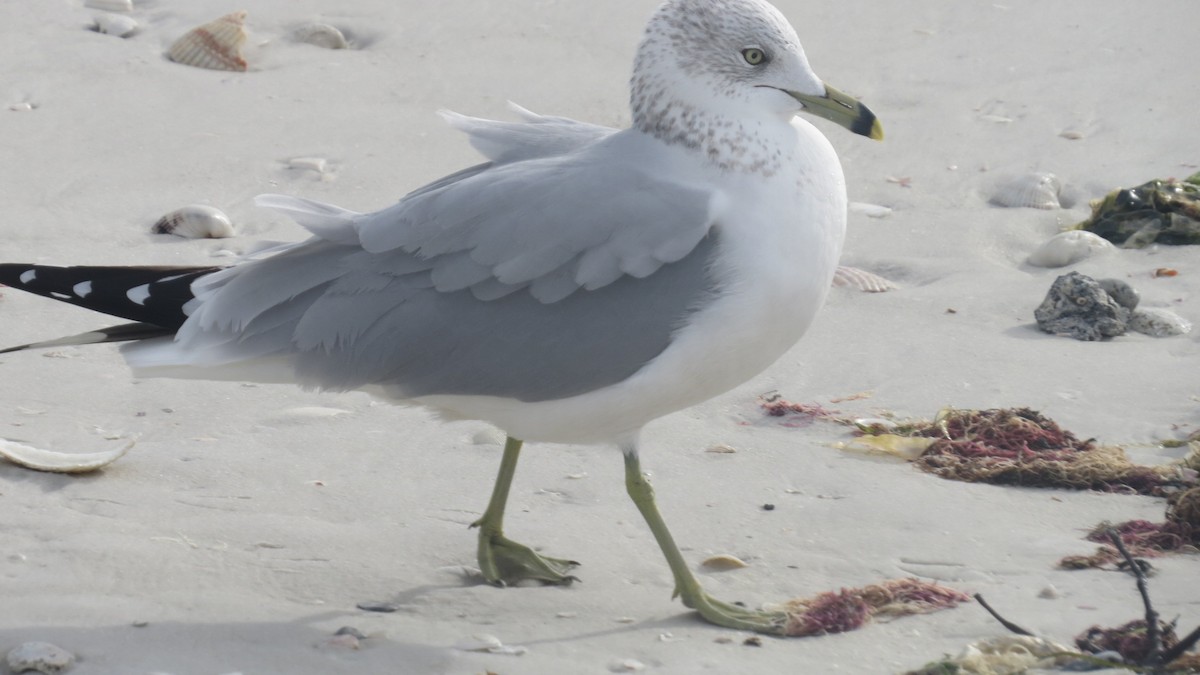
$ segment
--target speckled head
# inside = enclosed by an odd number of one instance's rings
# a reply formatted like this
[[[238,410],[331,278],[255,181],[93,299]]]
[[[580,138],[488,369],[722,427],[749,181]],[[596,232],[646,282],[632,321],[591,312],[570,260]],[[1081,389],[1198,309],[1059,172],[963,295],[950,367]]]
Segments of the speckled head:
[[[731,168],[765,168],[766,157],[750,158],[746,149],[729,150],[734,128],[789,120],[796,112],[807,111],[843,124],[853,131],[876,138],[882,134],[873,114],[858,102],[823,84],[811,69],[794,29],[778,10],[763,0],[672,0],[663,5],[650,20],[636,56],[631,84],[631,105],[634,127],[667,142],[698,149]]]

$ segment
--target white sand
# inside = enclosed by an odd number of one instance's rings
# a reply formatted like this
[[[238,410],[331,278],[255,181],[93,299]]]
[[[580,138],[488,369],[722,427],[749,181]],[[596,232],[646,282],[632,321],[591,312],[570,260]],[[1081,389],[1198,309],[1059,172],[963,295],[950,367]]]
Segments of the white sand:
[[[721,398],[650,425],[643,453],[666,518],[693,563],[713,553],[734,553],[752,564],[738,571],[700,575],[715,596],[757,604],[914,574],[983,595],[1015,621],[1064,643],[1091,624],[1114,625],[1141,616],[1131,578],[1114,572],[1058,572],[1057,558],[1094,549],[1081,535],[1101,520],[1162,519],[1163,502],[1148,498],[954,483],[829,447],[845,433],[831,424],[794,429],[758,421],[754,397],[774,388],[791,400],[823,403],[850,415],[933,415],[940,407],[1032,406],[1083,436],[1125,445],[1140,462],[1164,461],[1182,454],[1155,445],[1196,429],[1200,350],[1196,335],[1159,340],[1135,334],[1095,344],[1048,336],[1032,328],[1034,310],[1057,273],[1023,265],[1029,250],[1087,212],[990,208],[990,189],[1002,175],[1051,170],[1089,196],[1156,177],[1189,175],[1200,161],[1192,2],[1176,0],[1136,9],[1119,0],[894,3],[780,0],[822,78],[861,97],[880,115],[888,140],[878,144],[820,122],[843,157],[851,199],[895,208],[887,219],[852,214],[846,261],[892,278],[902,289],[873,296],[839,288],[808,337],[766,374]],[[575,587],[501,590],[465,581],[455,570],[474,563],[475,538],[465,527],[483,510],[500,446],[472,441],[484,425],[438,423],[422,412],[377,405],[364,395],[316,395],[285,387],[131,379],[113,347],[6,355],[0,362],[0,435],[66,451],[105,448],[101,431],[141,435],[135,450],[100,475],[66,478],[0,464],[0,651],[27,640],[49,640],[80,655],[74,673],[601,673],[629,658],[655,673],[886,673],[912,668],[1003,630],[975,604],[839,635],[744,646],[670,601],[670,573],[625,492],[615,450],[532,445],[517,476],[507,526],[513,537],[583,562]],[[205,71],[168,63],[162,51],[184,29],[241,7],[213,0],[135,2],[142,31],[127,41],[85,30],[95,12],[70,2],[0,2],[0,189],[5,209],[0,260],[70,264],[220,264],[260,239],[295,240],[303,231],[252,207],[254,194],[286,191],[366,211],[476,159],[464,140],[433,114],[440,107],[496,118],[509,98],[537,111],[615,125],[627,123],[626,80],[635,43],[655,2],[393,2],[389,0],[248,0],[256,69],[248,74]],[[1194,248],[1162,248],[1098,258],[1075,266],[1086,274],[1128,279],[1145,301],[1200,321],[1200,273]],[[16,344],[108,325],[103,317],[6,289],[0,299],[0,344]],[[233,216],[243,236],[224,241],[182,241],[147,234],[158,215],[195,201],[219,206]],[[1196,558],[1163,558],[1151,587],[1160,611],[1189,631],[1200,619]],[[334,52],[288,42],[288,27],[317,18],[348,28],[365,48]],[[480,632],[529,649],[523,656],[468,653],[452,646]],[[343,624],[372,635],[358,651],[321,645]],[[304,156],[326,157],[334,169],[326,180],[283,163]],[[369,599],[396,602],[396,614],[364,614],[354,603]],[[829,399],[866,391],[869,398],[833,405]],[[1157,267],[1177,267],[1178,277],[1151,279]],[[733,455],[703,452],[720,442],[737,448]],[[1052,583],[1061,598],[1037,598]]]

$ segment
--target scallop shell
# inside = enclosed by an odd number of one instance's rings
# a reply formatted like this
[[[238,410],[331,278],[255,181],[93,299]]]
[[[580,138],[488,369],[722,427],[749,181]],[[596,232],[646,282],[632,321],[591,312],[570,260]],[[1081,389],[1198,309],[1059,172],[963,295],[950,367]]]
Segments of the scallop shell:
[[[1098,254],[1115,251],[1116,247],[1110,242],[1091,232],[1080,230],[1072,230],[1059,233],[1045,242],[1029,255],[1028,264],[1040,267],[1053,268],[1067,266]]]
[[[873,293],[884,292],[898,288],[895,284],[880,276],[858,268],[839,266],[835,271],[833,279],[833,286],[856,288],[861,291]]]
[[[129,36],[136,32],[139,26],[136,20],[128,16],[108,13],[97,15],[94,20],[94,28],[97,32],[124,38]]]
[[[63,473],[84,473],[97,470],[119,459],[135,444],[134,440],[128,439],[119,447],[111,450],[89,453],[66,453],[43,449],[0,438],[0,457],[24,467],[40,471]]]
[[[349,45],[343,33],[337,27],[324,23],[312,23],[300,27],[295,31],[294,36],[297,41],[328,49],[346,49]]]
[[[999,185],[989,201],[996,206],[1018,208],[1025,207],[1051,210],[1063,208],[1059,198],[1062,191],[1062,184],[1053,173],[1031,173],[1007,181]]]
[[[1193,324],[1182,317],[1166,309],[1154,308],[1146,308],[1134,311],[1127,325],[1129,329],[1141,333],[1155,337],[1167,337],[1185,334],[1191,331]]]
[[[247,71],[248,65],[241,53],[241,48],[248,37],[244,27],[247,11],[241,10],[224,16],[187,32],[172,44],[167,54],[171,60],[181,64],[208,69],[234,71]]]
[[[171,234],[182,237],[195,239],[204,238],[226,238],[234,236],[233,226],[228,216],[220,210],[210,206],[197,204],[186,206],[170,212],[159,218],[151,230],[156,234]]]

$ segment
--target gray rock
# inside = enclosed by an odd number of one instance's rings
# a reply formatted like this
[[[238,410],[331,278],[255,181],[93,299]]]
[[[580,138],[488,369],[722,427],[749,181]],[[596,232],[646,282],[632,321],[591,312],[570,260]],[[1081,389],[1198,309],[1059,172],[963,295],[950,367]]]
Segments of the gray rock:
[[[1093,341],[1124,334],[1129,311],[1121,306],[1093,279],[1076,271],[1056,278],[1043,302],[1035,311],[1035,317],[1039,328],[1046,332],[1086,341]]]
[[[16,674],[23,673],[41,673],[45,675],[56,675],[67,670],[74,663],[74,655],[64,649],[52,644],[44,642],[26,642],[10,650],[7,655],[6,660],[9,672]]]
[[[1121,306],[1130,310],[1135,310],[1140,300],[1140,294],[1128,283],[1118,279],[1107,278],[1096,280],[1098,284]]]

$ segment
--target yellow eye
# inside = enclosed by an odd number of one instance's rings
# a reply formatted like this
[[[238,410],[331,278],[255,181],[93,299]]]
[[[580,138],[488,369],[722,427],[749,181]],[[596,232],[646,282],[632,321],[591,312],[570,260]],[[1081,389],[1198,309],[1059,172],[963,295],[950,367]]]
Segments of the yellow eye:
[[[750,47],[742,50],[741,54],[747,63],[754,66],[760,65],[766,62],[767,58],[765,53],[762,49]]]

